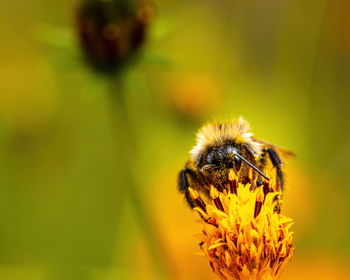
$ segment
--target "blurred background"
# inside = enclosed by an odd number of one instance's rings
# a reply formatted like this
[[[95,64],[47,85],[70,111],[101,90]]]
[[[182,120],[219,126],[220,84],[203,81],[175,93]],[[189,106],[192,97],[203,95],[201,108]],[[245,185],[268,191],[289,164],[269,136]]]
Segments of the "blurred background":
[[[188,209],[176,188],[177,174],[189,157],[189,151],[194,144],[196,130],[206,121],[227,119],[243,116],[249,121],[256,136],[294,151],[298,156],[286,162],[287,184],[283,212],[294,219],[294,241],[296,250],[293,262],[287,268],[281,279],[348,279],[350,259],[349,181],[343,177],[349,173],[350,141],[350,2],[345,0],[268,0],[262,1],[154,0],[154,16],[149,24],[149,32],[136,60],[111,75],[93,69],[80,53],[76,19],[78,1],[58,0],[0,1],[0,279],[18,280],[65,279],[215,279],[206,260],[194,254],[200,250],[194,236],[200,229],[196,215]],[[118,97],[124,91],[124,110],[128,111],[129,123],[121,123]],[[122,152],[130,134],[133,138],[128,145],[127,156]],[[130,128],[131,133],[123,133]]]

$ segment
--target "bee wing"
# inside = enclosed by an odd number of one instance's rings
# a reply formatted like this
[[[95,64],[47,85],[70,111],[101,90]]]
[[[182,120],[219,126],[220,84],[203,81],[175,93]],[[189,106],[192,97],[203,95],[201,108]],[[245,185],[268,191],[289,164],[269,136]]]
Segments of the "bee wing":
[[[271,148],[275,150],[280,153],[283,157],[296,157],[296,155],[291,151],[280,146],[275,145],[263,140],[253,138],[255,139],[252,140],[260,144],[264,147],[269,148]]]

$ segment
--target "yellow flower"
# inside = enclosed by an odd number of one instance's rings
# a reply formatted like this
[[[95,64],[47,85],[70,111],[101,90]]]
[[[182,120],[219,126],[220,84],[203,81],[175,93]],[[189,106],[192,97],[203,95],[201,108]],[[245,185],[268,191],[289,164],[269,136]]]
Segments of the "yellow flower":
[[[272,279],[278,279],[285,266],[291,259],[293,254],[292,241],[292,234],[289,230],[293,220],[280,214],[275,197],[281,194],[273,190],[266,181],[263,186],[250,190],[251,184],[244,185],[236,182],[231,173],[232,185],[230,192],[219,192],[212,185],[210,194],[211,200],[207,203],[203,201],[195,190],[190,189],[191,196],[197,206],[195,210],[200,214],[203,227],[202,233],[197,236],[200,241],[201,254],[207,258],[214,272],[222,279],[255,279],[259,280]]]

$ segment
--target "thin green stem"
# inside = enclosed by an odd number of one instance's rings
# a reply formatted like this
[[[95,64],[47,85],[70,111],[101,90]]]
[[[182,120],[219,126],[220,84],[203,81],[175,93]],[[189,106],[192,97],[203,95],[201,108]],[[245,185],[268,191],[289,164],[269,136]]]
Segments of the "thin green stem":
[[[124,194],[130,201],[139,224],[151,255],[156,273],[157,279],[163,279],[168,278],[169,267],[165,261],[166,258],[164,250],[160,243],[160,239],[157,235],[157,232],[148,207],[145,201],[142,197],[132,171],[132,167],[137,154],[137,144],[135,139],[133,127],[128,114],[125,92],[123,85],[122,79],[110,78],[110,89],[109,96],[111,107],[111,113],[113,122],[115,141],[117,150],[119,157],[119,163],[120,173],[123,174],[122,186],[121,187]]]

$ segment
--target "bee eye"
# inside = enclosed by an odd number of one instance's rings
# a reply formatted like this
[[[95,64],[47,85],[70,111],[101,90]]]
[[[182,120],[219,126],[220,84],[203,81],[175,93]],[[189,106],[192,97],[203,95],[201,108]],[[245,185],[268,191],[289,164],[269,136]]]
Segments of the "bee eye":
[[[234,163],[236,171],[239,171],[241,167],[242,163],[241,159],[236,156],[234,158]]]
[[[207,156],[207,161],[209,164],[213,164],[216,159],[216,152],[213,150],[209,152]]]
[[[217,150],[213,150],[209,152],[207,156],[207,160],[208,164],[212,164],[219,165],[221,160],[223,159],[224,155],[222,152],[223,151]]]

